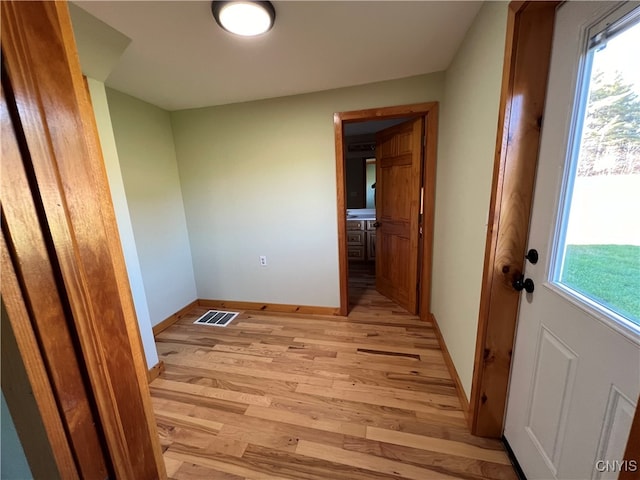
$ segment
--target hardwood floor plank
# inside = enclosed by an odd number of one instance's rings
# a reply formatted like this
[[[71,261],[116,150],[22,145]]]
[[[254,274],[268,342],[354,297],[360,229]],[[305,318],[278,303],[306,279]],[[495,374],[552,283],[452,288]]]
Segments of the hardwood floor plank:
[[[157,345],[158,354],[163,357],[167,357],[178,354],[184,355],[189,354],[201,361],[227,361],[230,359],[244,360],[254,362],[260,362],[269,363],[273,361],[274,357],[259,356],[254,354],[238,353],[216,351],[209,348],[197,347],[192,347],[186,344],[167,342],[158,342]]]
[[[175,446],[166,451],[165,456],[180,461],[207,468],[212,471],[219,471],[228,474],[234,475],[241,478],[250,478],[254,480],[290,480],[296,477],[288,477],[280,476],[270,473],[265,473],[251,468],[247,462],[242,462],[234,461],[235,457],[225,457],[224,455],[210,456],[197,451],[192,451],[179,446]]]
[[[211,441],[212,436],[210,434],[193,431],[187,428],[179,427],[158,421],[160,441],[161,441],[161,445],[165,445],[169,448],[179,445],[187,446],[199,449],[205,449]]]
[[[504,451],[485,449],[455,441],[433,438],[415,434],[384,429],[376,427],[367,427],[366,439],[373,440],[437,452],[469,458],[507,465],[511,464],[508,458]]]
[[[208,408],[216,412],[228,412],[242,414],[247,409],[248,405],[220,399],[207,397],[197,397],[189,393],[178,391],[166,390],[159,388],[154,385],[150,385],[150,388],[153,400],[160,399],[167,400],[171,400],[179,402],[186,402]]]
[[[298,384],[292,381],[273,380],[269,379],[267,383],[263,378],[257,376],[253,376],[233,374],[203,368],[178,365],[170,365],[169,369],[165,371],[164,379],[189,383],[196,383],[207,386],[258,395],[268,396],[285,392],[293,392]]]
[[[183,462],[175,459],[164,457],[165,469],[166,467],[167,475],[170,479],[173,478],[177,478],[175,475],[178,470],[183,466]]]
[[[342,445],[344,438],[342,434],[298,425],[294,425],[255,417],[245,416],[235,422],[226,422],[219,432],[218,436],[248,443],[259,446],[283,451],[294,452],[299,441],[305,439],[319,441],[329,445],[338,446]]]
[[[359,384],[372,386],[396,388],[401,387],[402,390],[448,395],[456,392],[454,384],[448,379],[441,379],[416,375],[410,375],[394,374],[390,372],[384,372],[369,370],[362,370],[358,372],[350,374],[348,380]]]
[[[375,424],[378,420],[387,418],[392,420],[396,425],[399,418],[409,421],[417,419],[415,412],[369,404],[317,396],[294,393],[288,396],[273,396],[271,407],[294,412],[340,421],[349,421],[356,424]]]
[[[359,468],[368,469],[373,471],[408,479],[419,480],[431,479],[432,480],[444,480],[455,479],[456,477],[450,475],[444,474],[428,469],[383,458],[373,455],[357,452],[344,450],[344,449],[323,444],[301,440],[298,444],[296,451],[297,454],[343,464]]]
[[[411,358],[416,360],[420,360],[421,358],[419,354],[409,353],[405,353],[394,351],[392,352],[380,350],[373,350],[369,348],[357,348],[356,353],[364,353],[373,355],[396,356]]]
[[[209,434],[215,434],[222,428],[223,424],[216,422],[190,416],[167,411],[160,409],[155,409],[156,420],[160,422],[170,423],[175,426],[185,427],[197,431]]]
[[[260,344],[254,342],[247,347],[233,346],[220,344],[213,346],[213,351],[221,351],[233,353],[242,353],[262,357],[276,357],[280,355],[288,349],[288,345],[278,345]]]
[[[436,377],[451,380],[448,370],[444,361],[440,362],[433,362],[417,361],[403,357],[391,357],[381,358],[377,356],[370,356],[363,354],[352,354],[338,353],[335,359],[322,359],[323,362],[354,367],[409,374],[418,374],[430,377]]]
[[[437,394],[424,391],[415,391],[408,389],[384,387],[354,382],[350,382],[338,380],[334,380],[332,388],[347,391],[360,392],[370,394],[377,397],[387,397],[391,399],[397,399],[429,403],[444,409],[451,407],[453,409],[459,409],[460,405],[459,401],[450,395]]]
[[[222,389],[166,380],[162,378],[158,378],[153,383],[155,388],[160,388],[169,389],[198,396],[232,401],[249,405],[253,404],[267,406],[271,405],[271,399],[266,397],[236,392]]]
[[[453,478],[472,480],[515,480],[515,474],[499,441],[471,436],[468,430],[456,390],[431,324],[407,313],[372,289],[371,277],[357,279],[352,291],[354,304],[348,318],[323,315],[307,315],[261,311],[243,312],[225,329],[194,325],[193,321],[207,309],[199,307],[156,337],[159,356],[166,369],[150,386],[162,449],[170,478],[178,480],[210,479],[241,480],[390,480]]]
[[[258,364],[251,367],[236,365],[197,361],[186,358],[170,357],[165,360],[166,357],[162,357],[166,365],[174,364],[184,366],[192,366],[198,368],[210,369],[218,372],[257,377],[269,380],[287,381],[302,384],[307,384],[322,387],[327,387],[331,385],[333,379],[327,378],[320,378],[275,370],[270,364]]]
[[[245,480],[245,477],[240,476],[201,466],[196,464],[179,461],[181,467],[169,477],[178,480]]]
[[[207,446],[207,451],[213,454],[222,454],[240,458],[242,457],[245,451],[248,446],[248,442],[232,440],[224,437],[221,435],[212,437],[210,442]]]
[[[346,421],[338,421],[329,419],[319,418],[311,414],[311,416],[299,413],[294,413],[289,411],[271,408],[255,406],[250,406],[244,415],[271,420],[304,427],[336,433],[361,437],[365,438],[366,432],[366,426],[356,424]]]
[[[459,418],[465,418],[462,411],[459,406],[457,411],[447,407],[439,408],[441,407],[426,402],[404,400],[380,396],[375,396],[365,392],[358,391],[342,390],[335,388],[325,388],[309,385],[299,384],[295,391],[299,393],[353,401],[362,403],[402,409],[410,411],[429,413],[437,413],[441,415]]]
[[[392,475],[366,468],[361,468],[330,460],[325,460],[313,457],[283,452],[256,446],[250,446],[247,450],[243,459],[254,465],[261,465],[282,474],[286,474],[297,480],[402,480],[400,476]]]
[[[343,449],[371,454],[413,465],[426,467],[437,472],[453,476],[457,478],[472,480],[492,479],[497,480],[518,480],[511,465],[503,465],[473,459],[417,449],[408,447],[368,440],[356,437],[346,437]]]
[[[380,344],[361,342],[355,342],[351,343],[347,342],[340,342],[332,340],[320,340],[313,338],[308,338],[296,337],[293,342],[303,344],[312,344],[320,346],[326,346],[331,347],[349,352],[356,351],[361,351],[364,353],[371,353],[372,351],[381,352],[385,352],[387,356],[404,354],[404,356],[418,360],[423,356],[427,358],[442,358],[442,353],[435,344],[433,349],[423,348],[407,347],[396,345]]]

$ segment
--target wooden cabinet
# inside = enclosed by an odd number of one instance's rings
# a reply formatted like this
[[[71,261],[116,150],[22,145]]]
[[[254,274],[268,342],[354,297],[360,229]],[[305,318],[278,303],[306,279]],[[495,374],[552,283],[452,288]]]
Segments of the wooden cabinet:
[[[351,261],[361,261],[365,260],[365,250],[364,252],[365,247],[363,246],[348,246],[347,248],[348,256],[348,260]]]
[[[365,243],[366,232],[364,231],[355,231],[351,230],[347,232],[347,244],[350,245],[364,245]]]
[[[347,223],[347,229],[348,231],[359,230],[365,230],[367,221],[355,220],[348,220]]]
[[[376,251],[376,235],[375,231],[373,232],[367,232],[367,260],[371,261],[375,261]]]
[[[366,242],[365,221],[348,220],[347,223],[347,252],[349,261],[362,261],[366,259],[365,252],[366,246]]]
[[[375,261],[375,256],[376,230],[374,226],[375,220],[347,220],[347,252],[349,261]]]
[[[367,251],[367,261],[375,261],[376,257],[376,227],[374,226],[377,220],[367,220],[366,223],[366,229]]]

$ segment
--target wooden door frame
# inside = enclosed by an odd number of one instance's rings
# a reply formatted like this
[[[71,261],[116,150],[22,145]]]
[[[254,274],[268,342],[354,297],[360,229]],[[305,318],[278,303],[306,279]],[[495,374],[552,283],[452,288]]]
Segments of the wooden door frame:
[[[55,356],[75,360],[83,366],[83,379],[91,395],[91,404],[113,475],[118,478],[167,478],[147,380],[147,369],[92,108],[83,80],[66,1],[1,2],[1,38],[3,58],[3,89],[10,87],[11,97],[7,116],[20,144],[1,146],[27,170],[30,187],[9,193],[2,191],[3,209],[12,204],[20,214],[20,207],[28,202],[37,205],[37,214],[11,224],[3,221],[1,251],[3,280],[2,298],[59,473],[65,478],[79,478],[81,463],[66,446],[74,434],[73,422],[60,416],[61,403],[54,396],[69,393],[62,390],[52,392],[49,367],[43,359]],[[46,288],[24,279],[36,277],[44,269],[52,270],[59,296],[54,306],[62,305],[64,323],[73,333],[73,348],[61,349],[39,340],[44,309],[34,309],[28,299],[49,295]],[[27,233],[38,231],[46,240],[46,255],[23,254],[32,243]]]
[[[334,113],[334,130],[336,161],[336,181],[337,203],[339,278],[340,298],[339,315],[347,316],[349,312],[348,273],[348,261],[346,239],[346,187],[344,147],[344,125],[351,123],[391,119],[424,117],[426,141],[424,148],[423,169],[424,202],[423,221],[423,237],[420,246],[422,250],[422,262],[419,261],[418,270],[420,281],[419,304],[419,314],[422,320],[428,321],[430,312],[434,217],[436,158],[437,153],[438,102],[422,103]]]
[[[551,53],[556,8],[562,2],[550,1],[514,2],[509,5],[506,41],[495,156],[477,334],[473,377],[469,408],[469,420],[471,431],[475,435],[500,438],[502,434],[520,296],[512,287],[512,280],[523,272],[529,225]]]

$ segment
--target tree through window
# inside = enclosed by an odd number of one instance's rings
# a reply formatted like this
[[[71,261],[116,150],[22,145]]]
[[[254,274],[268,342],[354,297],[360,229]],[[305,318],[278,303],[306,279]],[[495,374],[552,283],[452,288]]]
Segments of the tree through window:
[[[607,312],[617,319],[640,326],[640,22],[640,9],[637,9],[621,21],[611,25],[591,36],[585,64],[582,113],[576,121],[573,160],[564,206],[562,232],[557,249],[558,256],[553,281],[599,310]]]

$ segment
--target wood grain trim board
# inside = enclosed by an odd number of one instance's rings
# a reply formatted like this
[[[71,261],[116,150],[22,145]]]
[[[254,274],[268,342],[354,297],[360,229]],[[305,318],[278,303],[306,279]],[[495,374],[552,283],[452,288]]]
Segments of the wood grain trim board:
[[[153,327],[153,333],[154,337],[174,324],[179,320],[189,313],[196,307],[198,306],[198,300],[195,300],[190,303],[182,308]]]
[[[151,367],[148,371],[148,382],[150,383],[163,373],[165,370],[165,365],[164,363],[161,359],[155,366]]]
[[[433,326],[434,331],[444,357],[445,363],[454,382],[458,396],[462,406],[462,410],[468,423],[470,421],[469,412],[469,401],[462,384],[447,346],[436,319],[434,315],[430,312],[430,320]]]
[[[339,307],[312,306],[268,303],[237,301],[198,299],[198,306],[209,308],[223,308],[241,310],[264,311],[283,313],[296,313],[316,315],[330,315],[334,316],[339,315]]]

